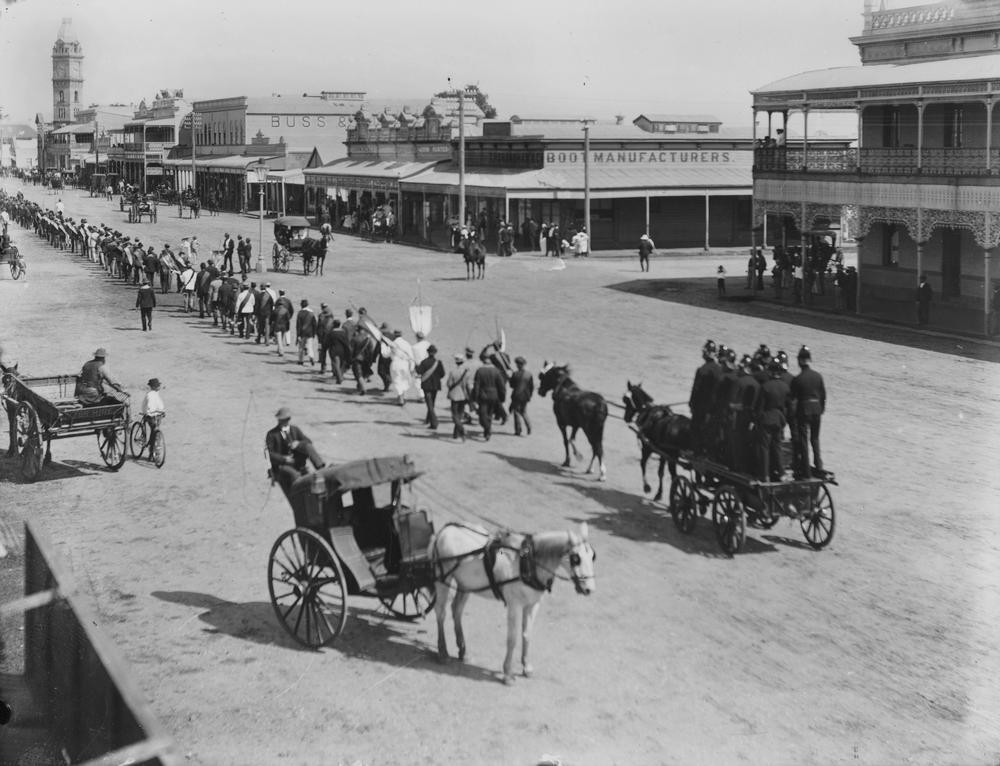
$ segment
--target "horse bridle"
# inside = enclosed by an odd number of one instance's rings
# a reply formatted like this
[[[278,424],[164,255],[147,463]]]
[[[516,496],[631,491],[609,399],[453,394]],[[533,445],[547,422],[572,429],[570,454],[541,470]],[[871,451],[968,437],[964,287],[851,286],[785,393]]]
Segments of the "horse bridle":
[[[553,579],[558,579],[573,582],[576,592],[580,594],[586,594],[581,585],[587,578],[579,574],[578,570],[582,563],[582,559],[579,553],[576,551],[577,545],[573,545],[568,552],[570,569],[571,575],[567,577],[559,573],[557,569],[553,570],[543,566],[537,568],[543,570],[552,575]],[[588,541],[581,541],[581,543],[590,554],[592,563],[596,561],[596,550]]]

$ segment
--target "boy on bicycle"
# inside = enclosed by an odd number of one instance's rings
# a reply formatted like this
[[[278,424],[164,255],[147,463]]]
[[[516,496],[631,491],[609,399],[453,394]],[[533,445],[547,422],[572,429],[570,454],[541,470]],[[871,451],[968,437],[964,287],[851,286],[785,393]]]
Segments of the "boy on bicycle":
[[[160,419],[165,416],[165,405],[159,392],[162,386],[158,378],[149,378],[148,385],[149,389],[144,396],[140,409],[140,413],[149,427],[148,444],[153,445],[155,436]]]

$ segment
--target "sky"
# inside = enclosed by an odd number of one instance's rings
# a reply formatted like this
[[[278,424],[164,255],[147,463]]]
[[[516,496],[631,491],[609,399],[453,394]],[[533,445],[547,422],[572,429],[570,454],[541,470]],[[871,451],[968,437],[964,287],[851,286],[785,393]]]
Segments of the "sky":
[[[163,88],[182,89],[189,100],[342,90],[366,90],[373,110],[381,101],[405,99],[419,109],[436,92],[462,83],[478,84],[502,117],[530,114],[587,116],[602,120],[622,114],[628,123],[641,113],[712,114],[729,126],[751,126],[751,89],[800,71],[859,64],[857,50],[847,38],[861,33],[863,0],[621,0],[510,0],[490,5],[474,0],[372,1],[328,0],[6,0],[0,11],[0,105],[8,122],[32,122],[36,111],[52,116],[51,51],[62,17],[70,17],[85,54],[83,100],[87,103],[136,103]]]

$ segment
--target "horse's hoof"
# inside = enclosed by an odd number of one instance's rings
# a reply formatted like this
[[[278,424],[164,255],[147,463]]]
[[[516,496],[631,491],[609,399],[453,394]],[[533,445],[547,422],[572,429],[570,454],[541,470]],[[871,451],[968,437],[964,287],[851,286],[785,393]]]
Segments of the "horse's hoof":
[[[598,480],[600,482],[605,482],[607,481],[607,477],[605,475],[601,475]]]
[[[529,667],[525,667],[523,671],[523,674],[525,678],[531,678],[533,674],[533,669]]]
[[[654,496],[653,500],[655,501],[653,502],[660,502],[662,499],[662,493],[658,493],[658,494]]]
[[[510,686],[514,684],[515,680],[514,676],[504,675],[502,679],[503,685]]]
[[[449,656],[446,654],[439,653],[436,655],[437,661],[441,664],[447,664],[449,661]]]
[[[566,461],[560,465],[563,467],[570,467],[571,465],[572,464],[568,461]]]
[[[466,656],[466,652],[463,648],[458,654],[458,659],[460,662],[464,662]]]

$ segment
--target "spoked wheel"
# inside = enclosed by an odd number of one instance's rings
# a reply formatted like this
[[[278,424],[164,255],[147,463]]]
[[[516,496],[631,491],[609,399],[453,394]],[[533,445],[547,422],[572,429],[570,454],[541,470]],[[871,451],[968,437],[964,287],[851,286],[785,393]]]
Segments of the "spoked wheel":
[[[398,593],[393,596],[380,596],[380,601],[395,617],[408,620],[416,620],[428,614],[434,607],[436,600],[436,588],[432,586],[421,586],[411,591]]]
[[[126,426],[118,428],[106,428],[97,434],[98,445],[101,456],[108,467],[113,471],[119,470],[125,462],[127,456],[126,445]]]
[[[34,408],[29,402],[20,402],[15,413],[16,420],[17,442],[21,457],[21,471],[25,482],[34,482],[41,474],[45,452],[45,446],[42,439],[40,418]]]
[[[347,588],[342,569],[330,545],[318,534],[309,529],[297,528],[285,532],[275,542],[270,553],[269,568],[269,589],[272,605],[280,623],[298,643],[316,649],[330,644],[342,633],[347,617]]]
[[[697,491],[692,481],[687,476],[678,476],[671,486],[670,495],[670,509],[673,520],[678,529],[685,534],[689,534],[693,531],[697,517]]]
[[[731,556],[736,554],[742,548],[745,538],[745,513],[742,502],[732,487],[724,486],[717,491],[712,511],[713,515],[713,521],[717,539],[722,550]]]
[[[153,442],[151,450],[151,459],[157,468],[161,468],[165,462],[166,454],[166,447],[165,438],[161,430],[157,429],[153,438]]]
[[[139,458],[148,446],[148,439],[147,430],[144,422],[140,420],[135,422],[130,426],[128,436],[128,447],[131,457],[135,459]]]
[[[822,483],[816,491],[811,510],[803,512],[800,518],[800,523],[807,542],[813,548],[819,550],[826,546],[833,538],[835,526],[835,520],[834,503],[826,485]]]
[[[283,248],[280,254],[280,261],[278,265],[279,270],[286,273],[289,271],[292,258],[289,252]]]

